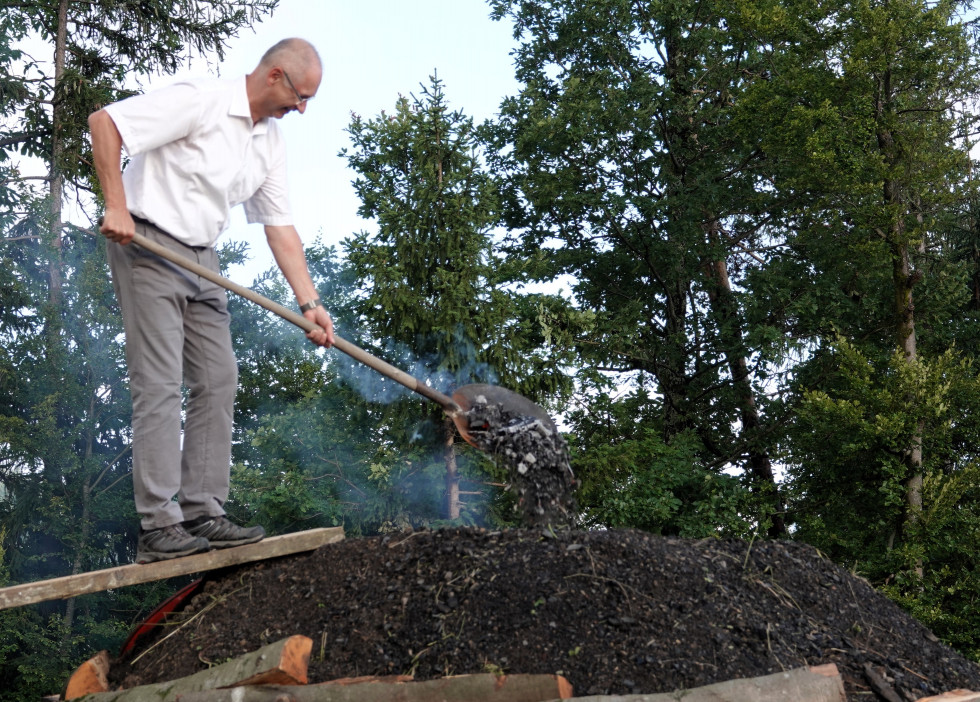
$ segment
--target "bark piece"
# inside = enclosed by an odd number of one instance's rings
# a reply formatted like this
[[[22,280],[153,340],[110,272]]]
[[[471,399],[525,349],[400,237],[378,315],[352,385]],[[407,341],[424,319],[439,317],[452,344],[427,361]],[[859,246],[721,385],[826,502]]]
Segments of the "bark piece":
[[[286,685],[305,685],[312,640],[304,636],[292,636],[215,667],[178,680],[135,687],[125,690],[97,693],[85,698],[85,702],[156,702],[179,699],[185,694],[231,687],[238,689],[250,689],[236,686],[269,684]]]
[[[892,686],[878,673],[874,669],[870,663],[865,663],[864,668],[864,672],[865,676],[875,693],[886,702],[904,702],[899,696]]]

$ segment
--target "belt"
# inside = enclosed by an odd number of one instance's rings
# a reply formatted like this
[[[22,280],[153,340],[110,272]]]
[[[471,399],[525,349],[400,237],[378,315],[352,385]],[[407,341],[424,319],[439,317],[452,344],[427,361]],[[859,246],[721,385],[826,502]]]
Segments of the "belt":
[[[157,225],[150,221],[146,219],[131,213],[130,214],[134,222],[144,225],[151,226],[162,231]]]

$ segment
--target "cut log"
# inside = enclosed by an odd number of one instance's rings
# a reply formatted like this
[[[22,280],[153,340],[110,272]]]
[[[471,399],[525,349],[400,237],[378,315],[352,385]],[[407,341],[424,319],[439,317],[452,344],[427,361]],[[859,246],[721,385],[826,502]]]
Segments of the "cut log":
[[[321,683],[317,686],[338,685],[347,685],[371,683],[405,683],[414,681],[414,676],[410,675],[390,675],[386,676],[361,676],[357,677],[336,679]]]
[[[936,696],[932,696],[925,698],[920,698],[919,702],[980,702],[980,692],[976,692],[963,689],[958,689]]]
[[[101,651],[77,668],[69,680],[63,696],[64,701],[71,700],[92,693],[104,692],[109,690],[108,676],[109,668],[109,659],[107,651]]]
[[[291,702],[540,702],[569,699],[573,696],[572,687],[565,678],[555,675],[504,675],[480,674],[448,677],[434,680],[400,683],[369,682],[361,684],[335,685],[329,683],[302,687],[290,686],[246,687],[190,693],[179,696],[179,702],[280,702],[285,699]]]
[[[156,702],[179,699],[185,694],[225,687],[237,689],[250,689],[236,686],[259,684],[269,684],[299,686],[306,684],[309,658],[312,647],[312,640],[304,636],[293,636],[241,657],[187,677],[168,682],[146,685],[123,690],[92,694],[85,698],[85,702]]]
[[[272,537],[253,544],[226,549],[218,549],[203,553],[170,560],[146,564],[133,564],[87,573],[16,585],[0,589],[0,610],[46,601],[70,598],[85,594],[154,581],[312,550],[344,538],[343,527],[318,529]]]
[[[829,666],[819,666],[817,670],[803,668],[756,678],[733,680],[687,690],[664,693],[617,696],[598,696],[575,698],[577,702],[675,702],[679,699],[690,702],[846,702],[843,684],[835,665],[831,676]]]

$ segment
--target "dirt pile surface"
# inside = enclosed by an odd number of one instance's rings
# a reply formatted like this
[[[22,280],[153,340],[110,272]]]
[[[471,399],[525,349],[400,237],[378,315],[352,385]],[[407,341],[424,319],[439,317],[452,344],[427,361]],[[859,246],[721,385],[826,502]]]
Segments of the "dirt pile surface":
[[[939,643],[929,631],[868,585],[804,545],[786,542],[695,541],[661,537],[633,530],[583,531],[448,529],[344,540],[307,554],[244,566],[215,575],[168,625],[111,668],[114,682],[127,687],[183,677],[296,633],[313,639],[310,683],[358,675],[414,674],[418,680],[457,674],[497,671],[512,673],[561,673],[574,685],[576,695],[664,692],[831,662],[842,672],[849,700],[877,700],[869,679],[877,675],[900,699],[911,700],[959,688],[980,690],[980,668]]]

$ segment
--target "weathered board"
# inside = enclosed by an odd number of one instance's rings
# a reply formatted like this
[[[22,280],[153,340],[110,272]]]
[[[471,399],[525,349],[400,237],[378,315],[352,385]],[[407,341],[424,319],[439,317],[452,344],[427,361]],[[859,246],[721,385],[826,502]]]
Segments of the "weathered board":
[[[220,549],[176,559],[145,564],[131,564],[93,572],[16,585],[0,589],[0,610],[51,600],[70,598],[85,594],[154,581],[313,550],[321,546],[342,540],[344,536],[343,527],[318,529],[267,538],[257,543],[226,549]]]

